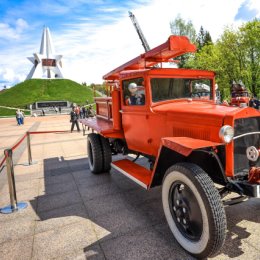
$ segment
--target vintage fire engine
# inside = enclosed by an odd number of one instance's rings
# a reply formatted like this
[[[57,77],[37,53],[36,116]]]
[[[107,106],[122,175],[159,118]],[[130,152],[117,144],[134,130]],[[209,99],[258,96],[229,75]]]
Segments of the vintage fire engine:
[[[234,81],[231,86],[231,100],[230,105],[233,106],[249,106],[249,101],[250,99],[248,90],[246,88],[242,82],[237,83]]]
[[[242,108],[221,105],[217,105],[215,101],[215,73],[208,71],[157,67],[158,65],[167,62],[173,58],[188,52],[193,52],[197,49],[186,37],[172,35],[165,43],[139,56],[103,76],[111,90],[111,97],[100,97],[95,99],[97,115],[93,118],[81,119],[81,123],[93,131],[87,137],[88,160],[91,171],[96,174],[109,171],[111,166],[148,190],[158,185],[162,185],[162,201],[166,219],[173,234],[181,246],[191,254],[200,258],[216,255],[224,244],[226,229],[226,217],[222,199],[230,192],[238,193],[238,197],[232,201],[237,202],[245,197],[260,197],[260,111],[247,107]],[[138,163],[140,156],[150,162],[145,166]],[[202,96],[196,86],[209,86],[208,90],[204,90]],[[112,160],[112,155],[123,154],[122,160]],[[130,159],[129,154],[136,155],[136,159]]]

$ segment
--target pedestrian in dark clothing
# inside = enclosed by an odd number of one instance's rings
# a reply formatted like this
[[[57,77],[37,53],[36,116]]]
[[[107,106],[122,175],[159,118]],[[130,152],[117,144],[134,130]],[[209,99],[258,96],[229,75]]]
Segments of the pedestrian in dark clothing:
[[[86,109],[84,105],[82,108],[83,118],[86,118]]]
[[[76,107],[72,108],[72,110],[70,114],[70,122],[72,123],[71,126],[71,133],[74,129],[75,124],[76,125],[78,133],[80,130],[78,122],[78,114],[76,112],[76,108],[74,108]]]
[[[24,121],[25,115],[23,111],[21,111],[21,124],[24,124]]]
[[[80,117],[82,120],[83,116],[83,112],[82,107],[79,107],[80,111]]]
[[[59,112],[61,115],[61,106],[59,106]]]

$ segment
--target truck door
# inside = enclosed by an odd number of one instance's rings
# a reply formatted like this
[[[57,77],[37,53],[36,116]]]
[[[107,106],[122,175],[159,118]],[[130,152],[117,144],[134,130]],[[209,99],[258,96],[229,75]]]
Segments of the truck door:
[[[149,108],[147,102],[147,92],[143,78],[137,78],[129,80],[123,80],[122,85],[123,90],[122,93],[123,97],[122,108],[122,123],[127,144],[129,149],[140,152],[148,154],[150,153],[149,136],[149,127],[148,118]]]

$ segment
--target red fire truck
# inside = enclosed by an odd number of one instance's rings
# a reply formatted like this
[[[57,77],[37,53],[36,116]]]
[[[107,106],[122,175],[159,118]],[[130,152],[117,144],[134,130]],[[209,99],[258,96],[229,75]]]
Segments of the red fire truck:
[[[109,171],[111,166],[147,190],[162,184],[162,202],[166,219],[173,234],[181,246],[191,254],[200,258],[217,255],[225,240],[226,228],[226,218],[223,202],[224,197],[231,192],[238,193],[238,197],[233,201],[238,202],[246,196],[260,198],[260,111],[247,107],[234,107],[215,104],[215,73],[211,71],[167,68],[162,68],[160,64],[188,52],[193,52],[197,49],[185,36],[170,36],[166,42],[129,61],[108,73],[103,77],[111,91],[111,97],[96,97],[96,117],[92,118],[81,119],[81,123],[93,131],[87,135],[87,148],[90,170],[95,174]],[[138,156],[147,159],[147,166],[141,165],[138,161]],[[117,153],[126,156],[118,160],[112,159]],[[130,159],[129,154],[135,155],[136,159]]]

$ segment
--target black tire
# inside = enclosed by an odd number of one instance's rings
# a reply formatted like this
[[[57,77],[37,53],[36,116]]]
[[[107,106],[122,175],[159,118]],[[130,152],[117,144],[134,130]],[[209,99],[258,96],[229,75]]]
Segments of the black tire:
[[[112,156],[110,145],[108,139],[107,139],[102,136],[100,136],[101,144],[102,148],[103,162],[103,171],[105,172],[109,172],[111,168]]]
[[[222,247],[225,240],[226,232],[226,217],[223,205],[220,196],[211,179],[201,168],[194,164],[190,163],[179,163],[169,168],[164,177],[162,189],[162,199],[164,211],[168,224],[173,234],[180,245],[191,254],[199,258],[204,258],[211,257],[217,254]]]
[[[91,172],[97,174],[103,171],[103,156],[102,147],[99,135],[94,133],[92,133],[88,135],[87,140],[87,145],[88,159],[89,165]]]

